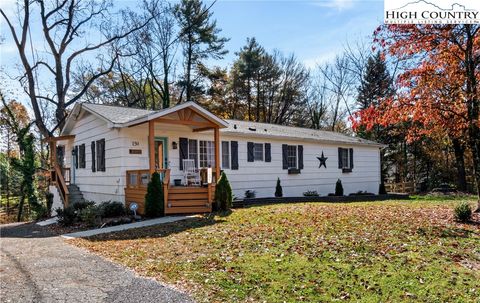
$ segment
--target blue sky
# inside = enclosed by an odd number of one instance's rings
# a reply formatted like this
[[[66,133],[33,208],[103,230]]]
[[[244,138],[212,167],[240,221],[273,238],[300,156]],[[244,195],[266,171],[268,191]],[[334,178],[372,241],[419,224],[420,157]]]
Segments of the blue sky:
[[[226,46],[230,53],[222,60],[209,62],[216,65],[229,66],[235,58],[235,54],[245,43],[247,37],[255,37],[262,46],[269,52],[276,48],[286,54],[293,53],[308,67],[313,67],[317,64],[333,58],[336,54],[341,52],[347,41],[368,40],[376,27],[383,22],[383,0],[245,0],[218,0],[212,8],[217,24],[222,30],[222,34],[231,39]],[[5,26],[5,22],[0,17],[0,35],[5,39],[0,48],[0,63],[3,73],[11,76],[18,73],[15,66],[20,63],[10,34]],[[34,27],[32,33],[34,47],[41,53],[44,47],[44,43],[40,43],[42,34],[39,27]],[[0,0],[0,6],[11,16],[15,0]],[[139,7],[137,1],[123,0],[114,2],[117,7]],[[208,0],[205,4],[209,5],[213,2]]]
[[[278,49],[285,53],[295,53],[308,67],[313,67],[315,63],[331,59],[337,53],[341,52],[347,40],[368,39],[379,24],[383,22],[383,0],[369,0],[358,1],[352,0],[282,1],[258,1],[220,0],[214,5],[213,10],[219,26],[223,29],[224,35],[231,38],[227,46],[231,53],[224,60],[230,63],[234,58],[234,52],[238,51],[245,43],[247,37],[256,37],[259,43],[269,50]]]

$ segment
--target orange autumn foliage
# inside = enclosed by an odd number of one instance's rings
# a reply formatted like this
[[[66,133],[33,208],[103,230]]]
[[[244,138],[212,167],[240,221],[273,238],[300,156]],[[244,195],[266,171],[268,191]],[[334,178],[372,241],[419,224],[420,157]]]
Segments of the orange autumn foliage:
[[[361,125],[369,129],[377,125],[385,126],[408,122],[407,141],[413,141],[422,136],[435,136],[442,135],[452,137],[463,137],[468,127],[467,104],[464,86],[466,81],[462,58],[461,48],[454,45],[449,36],[456,35],[457,26],[421,25],[388,25],[378,28],[375,32],[375,42],[382,50],[385,56],[390,56],[406,64],[396,80],[397,94],[392,98],[381,101],[379,106],[356,112],[351,118],[354,128]],[[480,49],[480,39],[474,39],[474,49]]]

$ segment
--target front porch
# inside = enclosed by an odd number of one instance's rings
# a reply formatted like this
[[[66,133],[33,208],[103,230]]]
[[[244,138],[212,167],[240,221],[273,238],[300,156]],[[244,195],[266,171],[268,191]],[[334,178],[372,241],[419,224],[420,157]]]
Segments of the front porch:
[[[173,186],[170,179],[170,169],[155,169],[160,174],[163,185],[164,201],[165,214],[203,213],[212,212],[212,204],[214,200],[215,184],[212,182],[202,186]],[[147,168],[142,170],[130,170],[126,172],[126,176],[125,199],[127,208],[134,202],[138,204],[138,213],[144,214],[145,200],[145,196],[147,192],[147,188],[151,175]]]
[[[148,156],[149,168],[130,170],[125,171],[125,203],[128,208],[133,202],[138,204],[138,213],[144,214],[145,208],[145,197],[151,176],[155,172],[159,173],[163,184],[164,204],[165,214],[207,213],[212,211],[212,205],[214,201],[215,185],[220,175],[220,128],[225,126],[224,121],[205,111],[195,104],[191,103],[184,106],[178,106],[147,118],[139,123],[134,124],[128,127],[148,124]],[[198,158],[194,160],[187,155],[182,154],[183,149],[182,138],[178,144],[175,139],[166,134],[170,129],[182,127],[181,137],[185,137],[189,137],[189,133],[209,132],[213,134],[208,136],[212,136],[213,149],[210,154],[212,157],[208,164]],[[189,160],[195,163],[195,169],[198,173],[199,180],[191,185],[186,176],[180,177],[186,173],[185,161]],[[197,151],[196,158],[201,153]],[[176,152],[181,155],[177,158]],[[200,179],[200,170],[203,174]],[[175,157],[171,154],[175,152]]]

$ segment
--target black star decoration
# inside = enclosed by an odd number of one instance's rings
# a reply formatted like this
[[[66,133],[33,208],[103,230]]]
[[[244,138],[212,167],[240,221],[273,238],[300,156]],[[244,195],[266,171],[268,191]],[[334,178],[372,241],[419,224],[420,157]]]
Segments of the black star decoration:
[[[326,161],[328,158],[329,157],[325,157],[323,151],[322,152],[321,157],[317,157],[317,159],[320,161],[319,168],[323,167],[322,166],[322,165],[326,168],[327,168],[326,165]]]

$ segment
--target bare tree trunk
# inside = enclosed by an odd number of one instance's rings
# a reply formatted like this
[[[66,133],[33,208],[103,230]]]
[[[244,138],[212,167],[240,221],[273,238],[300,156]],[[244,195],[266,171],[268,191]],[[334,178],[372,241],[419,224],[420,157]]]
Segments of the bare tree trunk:
[[[478,58],[474,44],[475,39],[478,34],[479,28],[473,28],[468,24],[465,25],[466,39],[465,55],[466,77],[467,81],[466,85],[467,101],[468,117],[469,125],[468,129],[469,135],[469,144],[473,154],[473,164],[477,193],[477,207],[476,212],[480,212],[480,129],[478,122],[480,111],[476,73]]]
[[[10,213],[10,160],[11,148],[11,144],[10,140],[11,140],[10,134],[10,130],[8,128],[7,131],[7,164],[6,183],[6,201],[7,215],[11,214]]]
[[[453,140],[452,138],[452,143],[454,150],[455,159],[457,171],[457,185],[458,189],[462,191],[466,191],[467,188],[466,183],[466,176],[465,163],[464,159],[465,149],[459,139],[454,138]]]

